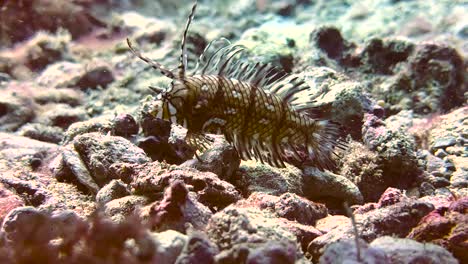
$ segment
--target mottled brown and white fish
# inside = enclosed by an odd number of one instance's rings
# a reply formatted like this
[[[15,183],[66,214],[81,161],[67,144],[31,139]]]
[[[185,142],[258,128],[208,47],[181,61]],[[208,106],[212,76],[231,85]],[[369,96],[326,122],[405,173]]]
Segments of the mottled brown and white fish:
[[[302,79],[295,75],[290,75],[267,64],[249,63],[242,59],[246,52],[243,46],[230,44],[225,39],[210,43],[198,60],[196,68],[191,74],[187,74],[187,53],[186,42],[188,29],[193,19],[197,3],[195,3],[190,14],[182,37],[180,62],[177,71],[173,71],[143,55],[132,46],[131,42],[127,39],[130,49],[135,55],[172,80],[171,85],[166,89],[152,87],[158,94],[158,109],[154,112],[157,117],[182,125],[187,129],[187,141],[197,147],[204,145],[204,133],[221,132],[236,149],[242,159],[254,159],[278,167],[285,167],[284,161],[293,159],[296,163],[300,163],[306,159],[313,162],[315,166],[321,169],[327,169],[333,166],[332,156],[335,148],[340,145],[337,140],[338,129],[328,121],[315,119],[306,113],[313,108],[312,103],[314,95],[307,93],[311,89]],[[211,51],[213,47],[224,42],[226,44]],[[306,157],[300,155],[305,149]]]

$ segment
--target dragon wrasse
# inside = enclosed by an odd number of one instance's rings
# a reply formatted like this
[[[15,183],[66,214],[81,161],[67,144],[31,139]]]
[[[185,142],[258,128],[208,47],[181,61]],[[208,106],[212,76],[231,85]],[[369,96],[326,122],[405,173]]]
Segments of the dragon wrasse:
[[[145,56],[135,49],[128,38],[127,42],[133,54],[173,81],[167,89],[151,87],[158,93],[155,113],[157,117],[182,125],[187,129],[187,142],[198,149],[206,145],[205,133],[221,133],[235,148],[242,159],[254,159],[278,167],[285,167],[285,162],[300,163],[307,160],[320,169],[328,169],[333,167],[333,157],[336,147],[342,146],[337,139],[339,133],[336,125],[326,120],[317,119],[308,114],[314,107],[312,103],[315,96],[307,91],[311,89],[302,78],[292,74],[288,74],[272,65],[259,63],[250,63],[241,58],[247,53],[243,46],[230,44],[226,39],[212,41],[199,58],[195,69],[187,74],[187,52],[186,43],[188,30],[194,16],[197,4],[196,2],[191,11],[182,37],[180,61],[177,69],[172,71],[159,63]]]

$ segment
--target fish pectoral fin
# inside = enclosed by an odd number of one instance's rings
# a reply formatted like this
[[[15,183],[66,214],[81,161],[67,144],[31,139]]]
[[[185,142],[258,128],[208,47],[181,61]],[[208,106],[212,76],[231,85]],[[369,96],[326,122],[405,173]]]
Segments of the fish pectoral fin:
[[[210,147],[213,142],[214,141],[207,136],[203,134],[196,133],[192,133],[188,132],[186,138],[186,140],[187,144],[195,150],[201,153],[205,151]]]

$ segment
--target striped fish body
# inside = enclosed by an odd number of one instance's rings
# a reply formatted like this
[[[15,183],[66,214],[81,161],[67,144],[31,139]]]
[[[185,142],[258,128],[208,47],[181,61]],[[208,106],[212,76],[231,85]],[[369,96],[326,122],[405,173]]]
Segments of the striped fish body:
[[[182,40],[180,62],[177,72],[172,71],[157,62],[146,57],[133,47],[131,41],[127,39],[131,52],[173,81],[167,89],[151,87],[158,94],[155,113],[156,117],[180,124],[187,128],[187,141],[196,148],[206,147],[204,133],[222,133],[234,146],[243,159],[256,159],[274,166],[283,167],[286,160],[299,164],[305,161],[311,161],[319,170],[333,167],[331,156],[335,155],[334,148],[343,146],[337,141],[338,129],[327,120],[317,120],[307,114],[314,108],[312,102],[318,96],[311,93],[308,85],[298,76],[290,75],[270,65],[257,63],[253,64],[244,61],[245,49],[239,45],[231,45],[227,40],[222,40],[226,45],[210,50],[213,42],[209,44],[198,60],[196,67],[190,75],[186,73],[187,60],[186,43],[188,28],[193,18],[196,7],[195,3],[186,25]]]
[[[315,139],[320,139],[320,135],[313,136],[317,133],[321,133],[326,127],[328,123],[313,119],[308,116],[295,111],[289,104],[283,102],[280,97],[250,83],[217,75],[199,75],[186,78],[180,85],[174,85],[174,95],[180,95],[181,102],[175,106],[177,122],[188,129],[188,134],[197,135],[207,133],[221,133],[225,135],[226,139],[234,145],[243,159],[250,159],[255,158],[278,167],[284,167],[285,150],[289,149],[300,160],[296,146],[312,146],[308,149],[313,152]],[[163,113],[163,116],[170,116],[170,113]]]

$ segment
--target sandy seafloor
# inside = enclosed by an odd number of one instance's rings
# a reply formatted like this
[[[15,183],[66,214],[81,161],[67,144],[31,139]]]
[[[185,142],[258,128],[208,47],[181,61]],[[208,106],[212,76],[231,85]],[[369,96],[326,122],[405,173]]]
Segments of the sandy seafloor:
[[[287,160],[286,168],[278,168],[253,160],[242,160],[234,147],[223,136],[208,135],[213,141],[204,149],[195,149],[186,138],[186,129],[156,117],[157,95],[148,86],[169,88],[171,80],[132,54],[126,42],[126,37],[146,56],[176,72],[179,63],[182,34],[194,1],[178,0],[36,0],[24,1],[0,0],[0,263],[468,263],[468,113],[467,98],[468,2],[459,0],[362,0],[251,0],[199,1],[187,38],[188,76],[208,43],[222,38],[246,48],[245,62],[271,65],[303,80],[309,86],[298,98],[313,108],[312,118],[334,124],[339,132],[324,131],[322,135],[330,135],[331,143],[342,142],[346,147],[338,149],[329,170],[320,170],[314,162]],[[254,118],[257,110],[244,105],[242,119]]]

